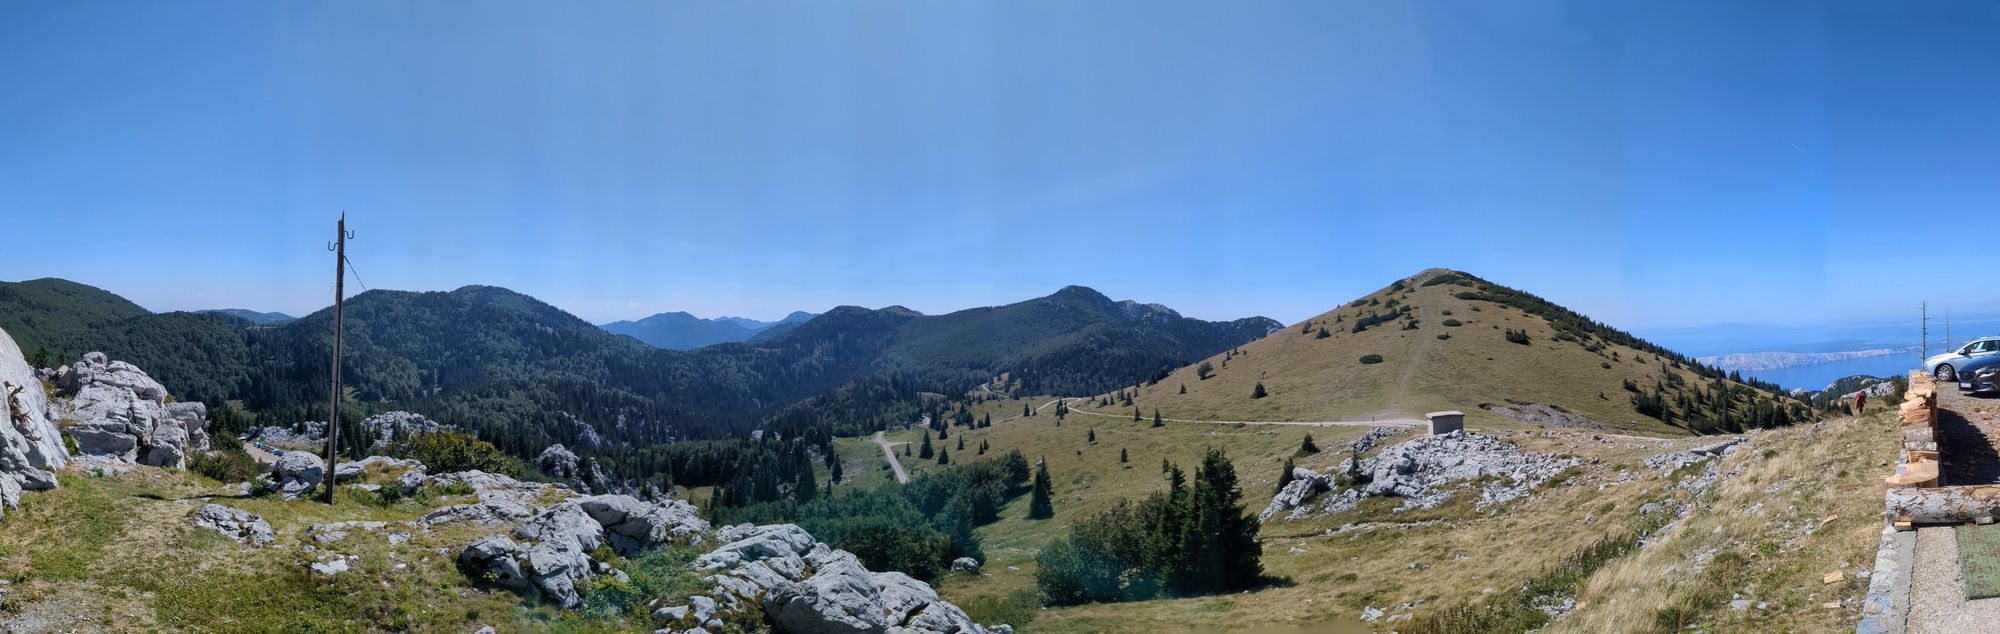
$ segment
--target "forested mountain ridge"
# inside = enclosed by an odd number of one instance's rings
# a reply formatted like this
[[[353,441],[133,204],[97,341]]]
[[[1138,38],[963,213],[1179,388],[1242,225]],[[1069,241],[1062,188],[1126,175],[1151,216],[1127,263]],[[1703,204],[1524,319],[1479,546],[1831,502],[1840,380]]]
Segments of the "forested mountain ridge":
[[[840,307],[761,342],[724,344],[683,352],[658,349],[604,330],[534,298],[497,287],[469,286],[448,292],[366,291],[347,300],[343,377],[358,416],[379,408],[411,409],[477,430],[513,454],[529,456],[550,442],[577,444],[588,424],[612,441],[643,445],[675,439],[737,436],[750,429],[778,425],[800,428],[855,427],[884,422],[866,415],[926,391],[961,393],[1000,374],[1014,375],[1025,389],[1083,392],[1121,385],[1268,334],[1278,323],[1259,317],[1220,324],[1188,319],[1161,307],[1115,302],[1080,286],[1020,303],[929,317],[903,308]],[[33,320],[53,325],[47,339],[70,356],[97,349],[144,366],[181,398],[214,402],[237,401],[274,425],[324,418],[332,314],[327,308],[283,324],[256,329],[225,315],[104,311],[117,296],[101,292],[67,311],[60,302],[0,302],[0,324]],[[786,408],[815,398],[822,407]]]
[[[291,321],[297,318],[281,312],[262,312],[245,309],[235,309],[212,309],[197,311],[196,312],[207,314],[219,314],[244,319],[254,325],[271,325]]]
[[[57,343],[82,334],[90,329],[149,314],[148,310],[118,295],[87,285],[56,278],[43,278],[18,282],[0,282],[0,327],[10,333],[25,352],[32,354],[41,347],[56,349]]]

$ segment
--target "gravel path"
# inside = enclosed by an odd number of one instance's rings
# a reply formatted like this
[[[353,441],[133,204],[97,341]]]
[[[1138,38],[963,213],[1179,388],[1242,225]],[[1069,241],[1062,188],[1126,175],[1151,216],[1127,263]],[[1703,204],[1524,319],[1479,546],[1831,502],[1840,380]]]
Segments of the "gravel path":
[[[901,484],[907,484],[909,480],[907,472],[896,457],[892,448],[893,444],[904,444],[902,443],[889,443],[884,437],[883,432],[877,431],[873,438],[873,442],[881,448],[886,459],[893,470],[897,481]]]
[[[1965,600],[1958,562],[1958,546],[1954,526],[1922,528],[1918,533],[1911,593],[1911,606],[1906,624],[1909,634],[1956,634],[1970,632],[1991,631],[1993,624],[2000,623],[2000,598]]]

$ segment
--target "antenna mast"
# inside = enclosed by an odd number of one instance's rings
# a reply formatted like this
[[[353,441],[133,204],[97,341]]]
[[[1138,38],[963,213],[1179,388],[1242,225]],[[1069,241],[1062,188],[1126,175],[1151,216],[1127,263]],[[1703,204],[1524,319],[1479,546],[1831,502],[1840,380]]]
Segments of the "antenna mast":
[[[325,471],[323,480],[324,502],[330,505],[335,503],[336,475],[338,460],[338,433],[340,421],[340,404],[342,397],[340,370],[342,351],[342,322],[345,266],[346,260],[344,253],[345,241],[353,237],[352,233],[345,229],[344,212],[337,223],[336,241],[328,244],[328,250],[336,252],[336,277],[333,322],[333,351],[331,363],[329,419],[326,426]]]

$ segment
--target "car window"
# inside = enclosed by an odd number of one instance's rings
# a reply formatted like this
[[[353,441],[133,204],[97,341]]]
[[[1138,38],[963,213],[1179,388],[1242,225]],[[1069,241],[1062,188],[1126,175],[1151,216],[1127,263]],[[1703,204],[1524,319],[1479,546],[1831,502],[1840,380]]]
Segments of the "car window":
[[[1984,353],[1995,351],[1996,344],[2000,344],[2000,341],[1983,341],[1981,342],[1976,342],[1970,346],[1972,352],[1977,353]]]

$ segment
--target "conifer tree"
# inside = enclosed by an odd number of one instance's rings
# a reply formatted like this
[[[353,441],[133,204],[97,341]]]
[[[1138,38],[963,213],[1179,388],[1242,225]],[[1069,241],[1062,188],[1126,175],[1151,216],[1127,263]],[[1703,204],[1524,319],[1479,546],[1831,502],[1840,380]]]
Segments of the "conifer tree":
[[[1096,438],[1094,428],[1087,432],[1087,442],[1090,444],[1095,444]]]
[[[1180,384],[1178,393],[1183,395],[1187,393],[1187,390],[1184,383]]]
[[[1158,409],[1156,408],[1153,414],[1152,427],[1157,428],[1164,427],[1163,419]]]
[[[983,455],[988,451],[989,447],[988,442],[982,439],[978,451],[978,455]]]
[[[1281,473],[1277,481],[1275,489],[1281,492],[1290,482],[1294,480],[1294,473],[1295,465],[1293,460],[1288,458],[1283,465]]]
[[[1298,453],[1301,455],[1310,455],[1319,453],[1321,451],[1316,445],[1311,435],[1308,433],[1303,437]]]
[[[836,456],[830,461],[830,476],[829,485],[841,481],[844,477],[844,467],[842,462]],[[830,451],[828,455],[833,455]]]
[[[1268,393],[1260,381],[1255,385],[1251,399],[1260,399],[1266,397]]]
[[[918,457],[922,459],[930,459],[934,457],[935,451],[931,442],[930,434],[927,432],[923,434],[923,439],[920,451]]]
[[[1141,414],[1140,409],[1135,406],[1132,421],[1137,422],[1143,420]]]
[[[1129,454],[1125,448],[1121,448],[1120,455],[1120,463],[1129,463]]]
[[[957,449],[961,451],[965,451],[965,441],[962,433],[959,437],[957,444]]]
[[[948,439],[949,435],[949,425],[944,425],[939,427],[939,434],[938,436],[939,440],[943,440]]]
[[[937,464],[941,465],[949,465],[950,463],[948,452],[948,449],[940,448],[937,455]]]
[[[1048,473],[1045,459],[1037,462],[1030,504],[1028,519],[1047,519],[1053,517],[1052,496],[1052,481]]]

